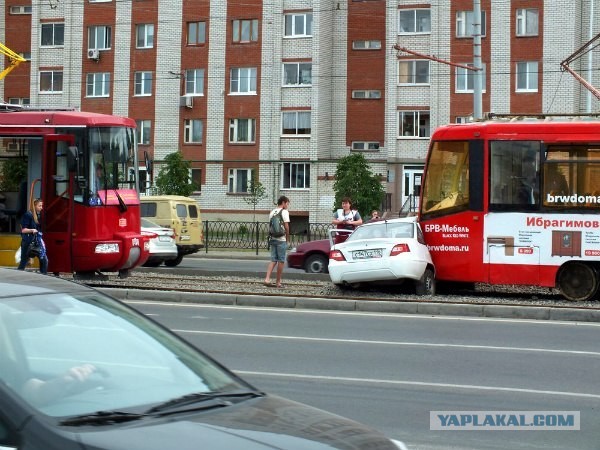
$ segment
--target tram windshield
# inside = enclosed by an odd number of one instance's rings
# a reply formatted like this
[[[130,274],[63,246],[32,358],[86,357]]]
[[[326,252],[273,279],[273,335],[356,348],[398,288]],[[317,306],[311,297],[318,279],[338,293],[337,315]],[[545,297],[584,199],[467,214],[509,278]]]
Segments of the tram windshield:
[[[134,167],[135,149],[135,143],[134,130],[130,128],[118,127],[109,127],[105,128],[89,128],[88,133],[88,144],[90,163],[87,169],[87,175],[90,181],[89,185],[94,193],[102,190],[111,189],[136,188],[135,180],[131,179],[129,169]]]

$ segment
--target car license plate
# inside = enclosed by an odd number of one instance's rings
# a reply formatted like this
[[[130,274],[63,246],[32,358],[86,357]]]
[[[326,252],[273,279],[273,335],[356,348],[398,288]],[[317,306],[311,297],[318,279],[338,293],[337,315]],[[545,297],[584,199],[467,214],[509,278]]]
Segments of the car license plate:
[[[159,236],[159,241],[162,242],[168,242],[172,239],[168,236]]]
[[[361,250],[353,251],[352,254],[354,260],[361,259],[381,258],[382,256],[382,249],[370,249],[368,250]]]

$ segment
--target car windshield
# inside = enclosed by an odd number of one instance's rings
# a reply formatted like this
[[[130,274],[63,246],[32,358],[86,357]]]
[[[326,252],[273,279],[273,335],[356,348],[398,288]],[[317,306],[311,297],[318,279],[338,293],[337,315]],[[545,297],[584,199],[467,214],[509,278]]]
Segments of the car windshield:
[[[383,221],[378,223],[370,224],[358,227],[348,238],[346,242],[368,239],[385,238],[414,238],[414,222],[391,222]]]
[[[141,411],[151,406],[190,394],[238,391],[251,388],[194,348],[160,326],[144,317],[123,304],[96,292],[76,294],[44,294],[0,299],[0,380],[34,407],[48,416],[70,416],[102,411]],[[26,386],[33,380],[50,380],[59,379],[72,368],[83,364],[92,365],[97,369],[86,382],[85,389],[69,392],[42,403],[27,397]]]
[[[141,220],[141,226],[147,228],[161,228],[161,226],[147,219],[142,217]]]

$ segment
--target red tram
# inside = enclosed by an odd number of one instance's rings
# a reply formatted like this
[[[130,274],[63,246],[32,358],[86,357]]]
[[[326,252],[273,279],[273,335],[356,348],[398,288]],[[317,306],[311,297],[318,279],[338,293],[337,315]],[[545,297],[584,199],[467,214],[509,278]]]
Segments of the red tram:
[[[40,197],[44,202],[42,229],[49,257],[49,273],[71,272],[78,276],[90,275],[101,271],[118,272],[120,276],[126,276],[129,270],[144,263],[148,257],[148,240],[140,232],[140,204],[139,200],[137,146],[134,121],[128,118],[69,110],[0,110],[0,139],[21,143],[28,153],[28,188],[30,199]]]
[[[546,116],[540,118],[501,117],[474,123],[439,127],[432,136],[425,172],[419,219],[436,268],[436,278],[442,281],[527,285],[558,288],[566,299],[576,301],[596,298],[600,283],[600,121],[591,117],[565,118]]]

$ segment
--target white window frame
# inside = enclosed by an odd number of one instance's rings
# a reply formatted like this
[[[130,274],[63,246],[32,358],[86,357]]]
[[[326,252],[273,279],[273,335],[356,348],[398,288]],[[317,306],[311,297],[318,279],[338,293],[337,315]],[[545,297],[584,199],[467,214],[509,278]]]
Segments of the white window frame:
[[[228,171],[228,193],[237,194],[244,194],[248,193],[249,186],[252,179],[254,170],[250,168],[241,169],[234,169],[230,168]],[[242,172],[246,172],[246,186],[237,186],[241,183],[238,180],[238,173]]]
[[[351,147],[353,151],[379,151],[380,149],[380,142],[374,141],[353,141],[352,143],[352,147]]]
[[[431,12],[430,8],[418,8],[416,9],[400,9],[398,15],[398,34],[401,35],[430,34],[431,34]],[[410,24],[412,29],[404,30],[402,26],[402,16],[409,18],[410,15],[412,15],[412,20]],[[419,30],[419,20],[423,18],[428,18],[429,29],[424,30]]]
[[[516,63],[515,77],[515,92],[538,92],[539,74],[539,63],[536,61],[522,61]],[[520,75],[525,74],[525,87],[520,86]],[[525,69],[523,72],[523,68]]]
[[[456,116],[455,121],[455,123],[460,124],[470,123],[473,121],[473,117],[469,116]]]
[[[24,105],[22,106],[30,105],[30,98],[12,97],[8,98],[8,104],[19,105]]]
[[[154,47],[154,24],[150,23],[151,24],[140,24],[136,25],[136,49],[146,49]]]
[[[58,22],[54,23],[41,23],[40,40],[40,47],[48,48],[51,47],[64,47],[64,22]],[[44,44],[44,38],[45,30],[47,30],[50,29],[52,43]],[[62,42],[57,42],[57,34],[60,36],[62,34]],[[57,33],[57,29],[59,29],[62,28],[62,33],[58,33]]]
[[[353,50],[379,50],[383,47],[380,40],[356,40],[352,42],[352,46]]]
[[[152,96],[152,89],[153,73],[150,71],[140,71],[134,73],[134,96],[138,97],[143,96]]]
[[[516,10],[516,36],[520,37],[529,36],[537,36],[539,33],[539,10],[536,8],[522,8]],[[534,27],[534,30],[530,29]]]
[[[30,5],[13,5],[15,6],[10,6],[9,13],[9,14],[14,15],[31,15],[32,13],[32,6]]]
[[[430,85],[430,60],[417,59],[413,60],[408,59],[398,60],[398,85],[403,85],[407,86],[416,85]],[[417,73],[419,67],[423,67],[426,65],[427,67],[427,80],[423,82],[417,82],[417,79],[422,76]],[[403,74],[401,68],[402,65],[406,65],[408,70],[406,71],[406,75]],[[411,81],[406,82],[400,81],[402,76],[406,76]]]
[[[138,142],[139,145],[149,145],[151,142],[151,131],[152,121],[147,119],[140,119],[136,121],[136,126]]]
[[[184,119],[184,144],[201,144],[203,136],[203,123],[201,119]]]
[[[204,96],[204,77],[205,69],[185,69],[185,95],[190,96]]]
[[[296,87],[303,86],[312,86],[312,62],[284,62],[282,68],[283,75],[282,84],[284,86],[291,86]],[[294,72],[295,82],[289,82],[287,75],[291,73],[290,72]],[[310,72],[308,76],[309,80],[306,80],[309,82],[304,82],[306,77],[302,75],[308,70]],[[289,73],[287,69],[291,69],[290,70]]]
[[[474,93],[474,81],[475,71],[466,69],[467,68],[455,67],[455,93]],[[483,74],[482,85],[482,93],[486,92],[486,79],[487,75],[486,68],[486,64],[482,62],[482,70]],[[473,63],[463,63],[463,65],[473,66]]]
[[[473,11],[456,11],[456,26],[455,33],[457,38],[473,38]],[[486,36],[486,11],[482,10],[481,13],[481,36],[484,37]]]
[[[103,73],[88,73],[86,76],[86,98],[103,97],[109,97],[110,93],[110,72],[105,72]]]
[[[247,144],[251,144],[255,143],[256,119],[246,118],[229,119],[229,143],[236,144],[240,143]]]
[[[311,111],[284,111],[282,114],[282,136],[291,136],[310,137],[311,133],[311,122],[312,118],[311,115]],[[301,122],[303,123],[307,121],[308,118],[308,128],[300,128]],[[292,121],[293,123],[293,129],[296,131],[293,133],[285,131],[287,130],[292,130]],[[308,132],[301,132],[301,130],[308,130]],[[286,128],[286,124],[289,125]]]
[[[398,138],[417,139],[429,139],[431,135],[431,112],[426,110],[403,111],[398,111],[398,131],[399,135]],[[404,120],[406,117],[410,123],[412,120],[412,125],[408,122],[408,129],[404,125]],[[421,124],[422,121],[427,121],[428,123]]]
[[[367,99],[365,100],[372,99],[370,100],[377,99],[381,99],[382,95],[380,90],[353,90],[351,94],[352,98],[355,99]]]
[[[283,162],[281,165],[281,190],[310,190],[310,163],[304,162]],[[286,167],[287,169],[287,175],[286,172]]]
[[[112,27],[104,25],[96,25],[88,27],[88,50],[96,49],[99,50],[111,50],[112,32]]]
[[[251,95],[257,93],[257,68],[232,68],[230,72],[230,94],[237,95]]]
[[[258,42],[258,19],[235,19],[232,23],[232,41],[235,43],[243,43]]]
[[[191,22],[187,22],[187,46],[193,46],[204,45],[206,42],[206,21],[193,21]],[[190,38],[193,36],[193,39]]]
[[[306,12],[304,13],[289,13],[284,15],[284,38],[297,38],[312,37],[313,14]],[[298,22],[302,19],[302,23]]]
[[[63,71],[56,70],[54,71],[43,70],[39,72],[39,93],[56,94],[63,92]],[[51,89],[45,90],[41,88],[45,80]]]

